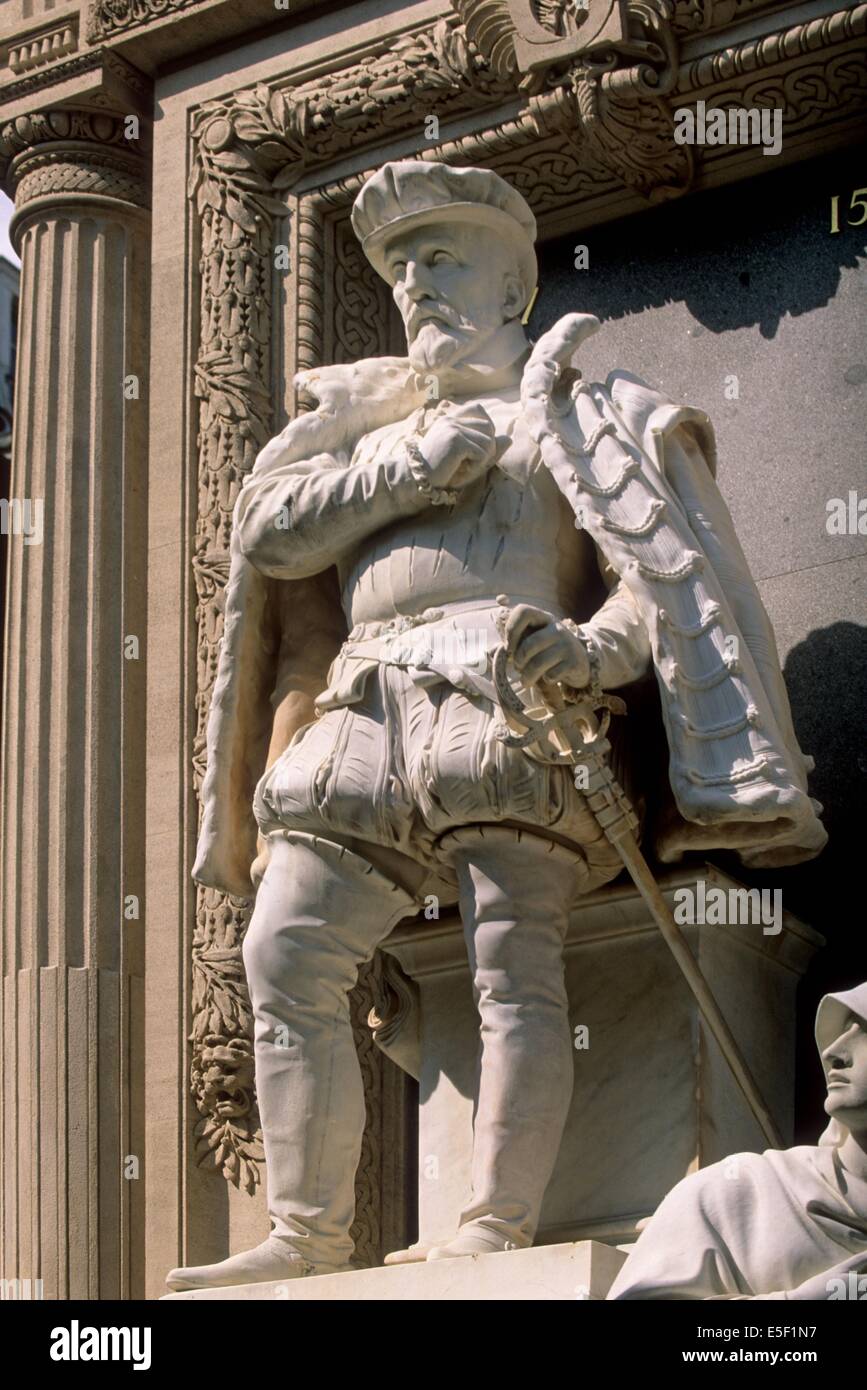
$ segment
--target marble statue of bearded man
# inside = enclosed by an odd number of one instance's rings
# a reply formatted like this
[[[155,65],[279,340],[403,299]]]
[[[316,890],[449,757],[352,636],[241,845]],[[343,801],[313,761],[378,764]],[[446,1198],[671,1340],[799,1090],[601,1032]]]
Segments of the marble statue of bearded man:
[[[820,1301],[846,1299],[867,1300],[867,983],[849,991],[823,997],[816,1019],[816,1038],[827,1082],[826,1113],[832,1118],[817,1146],[800,1146],[787,1150],[737,1154],[688,1176],[668,1194],[646,1227],[607,1296],[614,1300],[668,1299]]]
[[[222,649],[210,716],[197,880],[256,902],[243,950],[255,1021],[256,1080],[266,1156],[272,1234],[262,1246],[216,1265],[173,1272],[172,1288],[226,1285],[346,1269],[365,1106],[346,999],[359,969],[400,919],[416,913],[429,894],[460,906],[481,1026],[471,1194],[453,1238],[421,1255],[434,1260],[531,1245],[570,1103],[574,1073],[561,949],[576,898],[614,878],[621,865],[569,770],[499,739],[489,657],[505,633],[514,681],[529,694],[543,680],[567,692],[624,686],[655,670],[670,751],[667,808],[646,836],[662,859],[723,845],[760,864],[785,863],[816,854],[824,842],[794,735],[771,630],[713,477],[713,431],[702,412],[676,405],[624,372],[574,391],[550,416],[551,392],[577,378],[568,365],[581,335],[598,321],[570,315],[531,350],[521,319],[536,287],[535,220],[525,200],[493,171],[409,160],[385,165],[359,192],[352,221],[367,257],[390,285],[407,333],[408,358],[379,358],[302,373],[297,385],[319,403],[264,447],[236,505]]]

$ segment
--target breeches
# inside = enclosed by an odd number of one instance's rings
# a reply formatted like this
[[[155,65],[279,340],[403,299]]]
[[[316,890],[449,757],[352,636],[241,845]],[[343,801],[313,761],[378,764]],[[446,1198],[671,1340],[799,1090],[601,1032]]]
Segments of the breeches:
[[[468,826],[499,824],[523,828],[566,845],[579,856],[578,889],[583,893],[602,885],[619,873],[620,861],[575,787],[570,768],[537,762],[522,750],[506,746],[494,736],[494,715],[489,703],[443,682],[432,686],[419,685],[401,667],[381,665],[370,673],[360,702],[328,711],[300,732],[259,783],[254,808],[263,833],[286,829],[353,839],[397,851],[451,879],[453,847],[448,833]]]

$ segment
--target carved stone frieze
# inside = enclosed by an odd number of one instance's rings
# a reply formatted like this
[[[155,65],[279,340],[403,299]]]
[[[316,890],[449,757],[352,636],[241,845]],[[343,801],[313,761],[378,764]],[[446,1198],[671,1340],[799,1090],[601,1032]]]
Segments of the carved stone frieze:
[[[485,54],[498,74],[529,73],[535,68],[575,58],[578,54],[625,41],[628,36],[627,6],[621,0],[451,0],[470,40]]]
[[[200,400],[198,442],[199,501],[193,557],[197,602],[197,722],[193,759],[197,787],[204,773],[204,734],[222,627],[222,599],[228,572],[228,545],[232,510],[241,480],[270,432],[271,245],[275,203],[257,186],[258,200],[251,198],[250,178],[237,169],[197,188],[200,222],[200,282],[199,345],[195,390]],[[193,944],[192,1053],[191,1084],[201,1119],[196,1130],[198,1161],[214,1163],[226,1179],[252,1193],[258,1183],[261,1152],[253,1092],[251,1016],[240,952],[249,914],[245,904],[199,886]]]
[[[202,1117],[195,1129],[197,1160],[214,1164],[226,1180],[252,1194],[260,1180],[262,1153],[253,1091],[252,1018],[240,952],[248,914],[242,906],[212,890],[200,889],[196,933],[193,951],[193,1057],[191,1075],[193,1094]]]
[[[87,34],[89,43],[98,43],[103,39],[142,25],[160,17],[191,8],[202,0],[92,0],[87,18]]]
[[[771,6],[767,0],[710,0],[699,5],[682,0],[628,0],[619,7],[628,22],[618,37],[615,9],[607,0],[594,0],[578,9],[557,0],[452,0],[473,44],[484,54],[500,82],[514,81],[527,93],[527,108],[540,135],[557,133],[580,143],[583,164],[612,173],[626,186],[654,201],[684,192],[694,178],[692,147],[674,145],[672,102],[691,90],[742,80],[728,100],[740,105],[755,105],[756,83],[748,83],[752,96],[747,100],[745,79],[765,68],[789,67],[798,56],[816,53],[820,57],[794,81],[794,69],[786,74],[786,128],[811,114],[830,118],[862,103],[864,54],[833,52],[838,46],[863,39],[867,6],[859,4],[734,45],[682,64],[677,34],[720,28]],[[765,104],[778,105],[771,82]],[[534,50],[519,41],[533,30]]]
[[[783,128],[789,136],[829,123],[857,119],[867,105],[867,56],[863,44],[867,29],[867,4],[862,4],[696,60],[682,67],[677,94],[683,100],[710,89],[715,107],[780,108],[783,112]],[[705,151],[704,160],[711,163],[727,156],[724,146]]]
[[[421,131],[426,116],[449,118],[493,105],[511,95],[511,88],[495,80],[484,60],[471,48],[463,32],[453,23],[441,21],[430,29],[394,40],[383,52],[350,69],[285,91],[263,87],[237,93],[231,100],[208,103],[197,112],[194,133],[202,164],[203,184],[219,190],[228,176],[251,192],[256,185],[276,191],[291,188],[308,167],[320,166],[352,146],[416,127]]]
[[[468,32],[502,78],[510,76],[527,92],[541,132],[573,133],[584,142],[587,159],[615,173],[626,186],[653,200],[678,195],[689,187],[693,173],[692,151],[673,142],[673,113],[667,98],[677,80],[679,59],[671,0],[590,0],[580,7],[544,0],[452,0]]]
[[[825,73],[841,59],[864,72],[867,68],[867,57],[862,44],[857,50],[841,51],[841,46],[855,41],[860,44],[867,32],[867,3],[856,3],[845,9],[743,43],[691,61],[682,67],[677,86],[679,93],[706,88],[733,81],[768,68],[775,68],[807,55],[815,54],[811,79],[820,87],[826,84]],[[799,113],[810,108],[809,92],[805,89],[793,110]],[[714,103],[719,102],[715,92]]]
[[[673,20],[675,29],[686,34],[708,31],[734,25],[761,10],[772,9],[780,0],[674,0],[674,13]]]
[[[48,62],[11,83],[4,83],[0,89],[0,99],[6,104],[22,99],[37,91],[90,73],[103,74],[118,81],[136,98],[140,99],[139,110],[150,101],[152,89],[150,80],[117,53],[105,48],[96,48],[89,51],[65,58],[52,57]],[[115,93],[95,90],[88,94],[88,105],[116,109]]]

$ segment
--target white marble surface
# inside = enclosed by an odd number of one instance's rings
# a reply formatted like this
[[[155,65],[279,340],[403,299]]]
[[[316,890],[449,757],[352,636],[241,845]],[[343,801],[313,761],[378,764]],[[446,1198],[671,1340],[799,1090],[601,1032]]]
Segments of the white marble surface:
[[[166,1295],[164,1301],[194,1300],[295,1301],[579,1301],[604,1299],[626,1255],[595,1240],[500,1253],[293,1280],[287,1283],[263,1283]]]

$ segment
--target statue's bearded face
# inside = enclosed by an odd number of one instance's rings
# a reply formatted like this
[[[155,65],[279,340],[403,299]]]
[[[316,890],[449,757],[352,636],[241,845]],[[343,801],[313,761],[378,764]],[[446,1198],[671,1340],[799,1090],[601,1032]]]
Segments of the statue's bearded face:
[[[826,1112],[854,1132],[864,1132],[867,1128],[867,1024],[854,1015],[850,1015],[843,1025],[843,1031],[822,1053],[828,1091],[825,1107]]]
[[[393,294],[405,327],[411,364],[417,372],[435,372],[456,367],[462,360],[470,360],[503,325],[521,314],[526,296],[513,252],[485,226],[435,224],[421,227],[395,238],[387,250],[386,263],[394,285]]]

